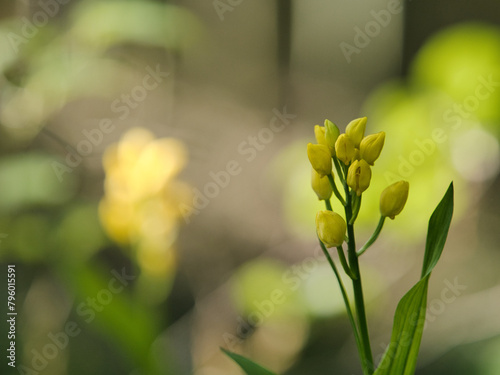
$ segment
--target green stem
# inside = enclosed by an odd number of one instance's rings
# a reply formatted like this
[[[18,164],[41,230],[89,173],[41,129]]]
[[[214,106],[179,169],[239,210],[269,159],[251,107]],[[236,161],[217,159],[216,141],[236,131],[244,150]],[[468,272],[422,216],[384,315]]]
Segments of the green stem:
[[[374,232],[368,241],[363,245],[361,249],[357,251],[357,255],[358,257],[362,255],[377,239],[383,227],[385,220],[386,216],[381,216],[378,224]]]
[[[330,200],[329,199],[325,199],[325,205],[327,210],[332,211],[333,211]]]
[[[339,273],[328,251],[320,239],[319,241],[320,245],[337,279],[341,292],[342,296],[346,309],[347,314],[354,334],[357,347],[360,354],[364,363],[365,360],[362,341],[361,340],[351,307],[350,302],[343,283]]]
[[[342,185],[345,181],[345,177],[342,171],[338,158],[335,156],[332,157],[334,165],[340,180],[342,183]]]
[[[354,200],[351,221],[350,219],[349,224],[353,225],[358,215],[360,209],[361,203],[362,195],[358,196],[353,191],[353,200]]]
[[[344,199],[337,188],[334,180],[332,174],[330,174],[327,176],[333,191],[335,195],[339,200],[344,207],[346,204],[345,200]]]
[[[341,166],[341,168],[343,171],[345,179],[344,177],[343,182],[345,188],[346,185],[346,180],[348,173],[348,169],[350,165],[351,164],[347,165],[343,163],[339,163]],[[346,189],[346,193],[348,192]]]
[[[347,204],[345,208],[347,227],[348,239],[348,256],[350,268],[357,278],[352,280],[357,318],[362,345],[363,346],[362,365],[365,375],[371,375],[374,370],[373,358],[370,344],[364,301],[361,277],[359,269],[358,257],[356,253],[354,230],[353,226],[350,222],[352,217],[352,206],[351,197],[349,193],[349,189],[345,183],[344,186],[346,192]]]
[[[338,246],[337,249],[339,257],[339,259],[344,270],[349,277],[354,280],[356,277],[356,275],[354,275],[351,269],[350,269],[346,259],[345,256],[342,246]]]

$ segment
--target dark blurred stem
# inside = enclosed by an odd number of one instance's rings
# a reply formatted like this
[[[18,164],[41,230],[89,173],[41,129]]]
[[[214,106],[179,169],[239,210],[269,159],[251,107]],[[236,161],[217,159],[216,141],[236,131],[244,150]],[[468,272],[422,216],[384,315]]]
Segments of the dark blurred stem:
[[[359,269],[358,257],[356,253],[356,249],[354,231],[353,225],[350,222],[352,218],[352,205],[351,196],[347,184],[344,184],[346,198],[347,200],[345,208],[348,238],[348,256],[350,268],[356,278],[352,280],[356,312],[363,353],[360,353],[364,375],[371,375],[374,370],[373,358],[370,345],[368,329],[364,301],[361,276]]]
[[[278,67],[280,70],[279,94],[281,103],[285,103],[289,101],[290,97],[290,87],[289,83],[290,75],[290,63],[292,30],[292,12],[293,0],[277,0],[277,46],[277,53]]]

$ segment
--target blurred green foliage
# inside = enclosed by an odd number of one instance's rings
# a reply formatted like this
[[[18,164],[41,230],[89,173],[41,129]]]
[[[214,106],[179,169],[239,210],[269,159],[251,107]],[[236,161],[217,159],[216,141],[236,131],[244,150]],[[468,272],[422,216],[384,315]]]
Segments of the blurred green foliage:
[[[51,207],[65,203],[74,196],[76,187],[74,179],[70,176],[61,182],[56,178],[50,162],[58,160],[51,156],[36,152],[32,153],[22,153],[6,156],[0,160],[0,189],[2,192],[2,198],[0,201],[0,212],[9,213],[25,210],[34,207]]]

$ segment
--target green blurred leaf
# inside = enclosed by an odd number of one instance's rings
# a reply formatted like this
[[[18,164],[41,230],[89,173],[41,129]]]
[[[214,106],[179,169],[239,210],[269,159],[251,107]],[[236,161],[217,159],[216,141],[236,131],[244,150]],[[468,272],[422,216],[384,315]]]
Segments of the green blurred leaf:
[[[48,251],[51,245],[49,233],[51,232],[49,216],[38,213],[28,213],[15,218],[12,222],[9,229],[9,236],[6,241],[8,249],[8,255],[14,259],[26,262],[34,262],[46,260]]]
[[[451,183],[443,198],[436,208],[429,221],[429,225],[421,279],[400,301],[396,310],[390,344],[385,353],[374,375],[414,375],[420,345],[425,321],[428,285],[431,272],[439,259],[444,246],[450,225],[453,212],[453,183]]]
[[[244,370],[246,374],[251,375],[275,375],[275,374],[257,364],[250,360],[242,356],[237,354],[221,348],[221,350],[233,360]]]
[[[77,40],[85,42],[89,47],[105,49],[116,44],[129,42],[153,46],[158,46],[166,48],[181,49],[190,45],[199,37],[201,25],[196,17],[185,8],[172,5],[166,5],[151,1],[132,1],[117,1],[83,2],[72,13],[73,25],[71,32]]]
[[[123,355],[130,361],[130,365],[139,368],[148,374],[155,375],[160,374],[165,375],[173,373],[168,369],[159,370],[158,365],[151,356],[151,347],[159,331],[159,317],[144,306],[138,303],[131,295],[135,280],[129,280],[137,278],[136,274],[130,270],[123,268],[119,268],[108,271],[84,266],[80,265],[67,266],[59,270],[66,283],[72,287],[77,297],[76,312],[80,319],[81,325],[94,330],[104,335],[108,341],[117,345]],[[162,354],[170,367],[173,360],[166,352]],[[116,275],[126,275],[125,279]]]
[[[63,217],[56,230],[56,243],[58,247],[57,257],[65,261],[74,263],[85,261],[103,246],[106,242],[106,238],[99,222],[97,208],[97,204],[93,203],[77,203],[66,210]]]
[[[30,208],[34,206],[50,206],[64,203],[70,199],[73,195],[76,187],[74,177],[68,173],[60,183],[52,167],[51,163],[57,160],[50,156],[39,153],[27,153],[20,155],[16,155],[4,157],[0,162],[0,190],[2,193],[0,197],[0,211],[9,212]]]

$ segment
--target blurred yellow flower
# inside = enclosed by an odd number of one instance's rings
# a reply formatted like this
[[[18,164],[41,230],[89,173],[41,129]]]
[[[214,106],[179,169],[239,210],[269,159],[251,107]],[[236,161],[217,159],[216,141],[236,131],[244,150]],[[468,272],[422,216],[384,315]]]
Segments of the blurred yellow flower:
[[[130,245],[135,251],[135,258],[142,271],[150,276],[158,277],[169,275],[174,267],[176,257],[173,248],[182,216],[181,206],[187,206],[191,199],[191,193],[188,185],[177,180],[177,175],[185,165],[187,160],[187,151],[181,142],[172,138],[156,138],[147,129],[133,128],[125,133],[119,142],[108,147],[102,159],[106,176],[104,184],[105,194],[99,205],[99,213],[102,224],[109,237],[121,245]]]
[[[128,201],[142,199],[158,192],[183,168],[186,162],[186,150],[180,141],[170,138],[154,139],[153,135],[145,129],[133,128],[125,134],[119,144],[110,146],[105,152],[103,164],[106,172],[105,191],[106,195],[112,195]]]

